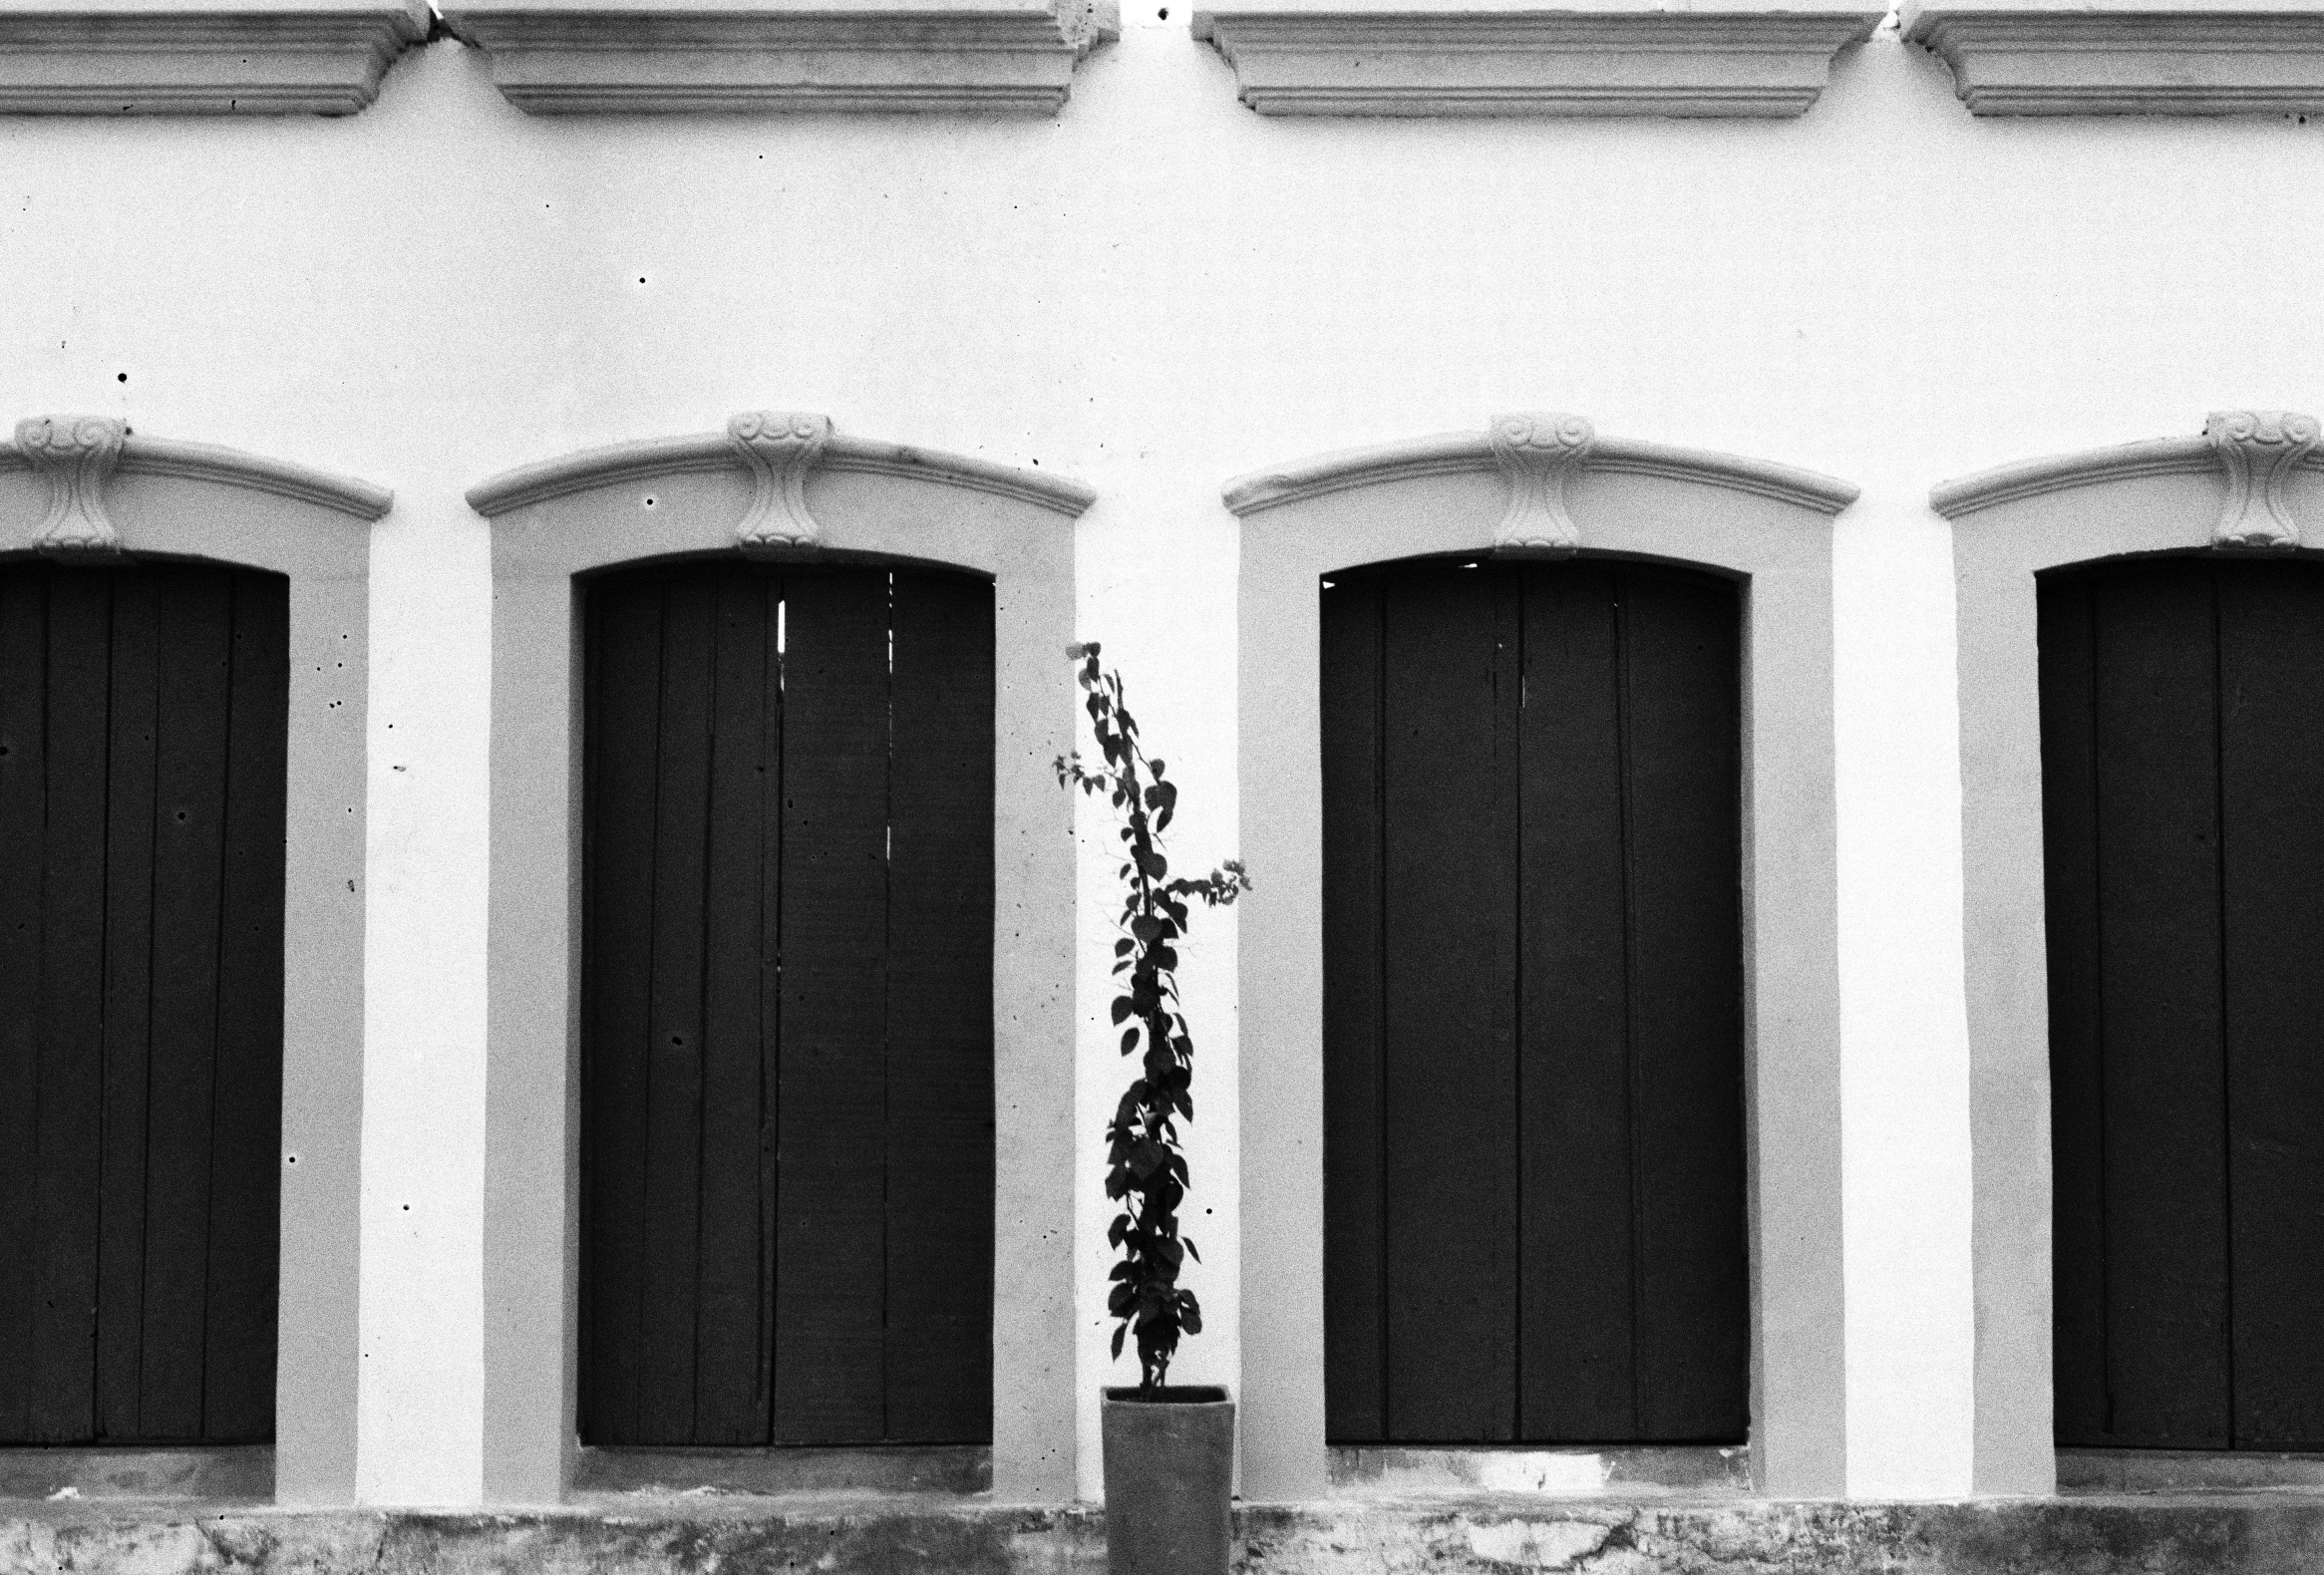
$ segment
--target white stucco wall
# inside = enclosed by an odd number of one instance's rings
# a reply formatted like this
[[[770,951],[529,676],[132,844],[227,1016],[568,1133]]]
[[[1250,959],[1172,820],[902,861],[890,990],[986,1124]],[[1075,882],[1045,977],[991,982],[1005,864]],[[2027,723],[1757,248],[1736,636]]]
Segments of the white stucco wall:
[[[475,53],[441,42],[399,63],[374,109],[347,121],[0,120],[0,413],[122,412],[143,432],[229,444],[393,485],[399,505],[375,535],[361,1493],[375,1503],[469,1503],[481,1494],[480,1257],[488,610],[486,531],[460,491],[509,465],[625,438],[707,431],[747,407],[820,409],[848,430],[1063,472],[1101,489],[1080,533],[1083,630],[1123,663],[1141,719],[1186,793],[1172,848],[1198,868],[1234,852],[1234,522],[1216,499],[1225,476],[1317,451],[1481,425],[1498,409],[1570,408],[1609,431],[1790,462],[1861,482],[1864,499],[1840,521],[1836,578],[1850,1491],[1943,1496],[1968,1490],[1972,1340],[1949,536],[1924,503],[1931,481],[2015,458],[2194,429],[2215,406],[2324,406],[2324,129],[2286,122],[1972,121],[1938,65],[1887,31],[1838,61],[1826,99],[1797,123],[1262,121],[1236,105],[1228,68],[1151,4],[1083,68],[1057,121],[811,117],[526,119],[501,103]],[[1213,913],[1199,921],[1184,974],[1199,1050],[1191,1161],[1208,1330],[1180,1360],[1186,1381],[1236,1381],[1234,919]],[[1095,1393],[1104,1372],[1102,1126],[1123,1073],[1103,1018],[1112,859],[1084,811],[1084,1490],[1096,1491]]]

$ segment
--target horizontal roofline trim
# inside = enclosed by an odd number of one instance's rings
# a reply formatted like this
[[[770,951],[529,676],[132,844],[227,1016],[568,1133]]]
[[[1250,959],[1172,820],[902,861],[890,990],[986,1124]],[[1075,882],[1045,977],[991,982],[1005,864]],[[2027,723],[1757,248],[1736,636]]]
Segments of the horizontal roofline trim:
[[[210,444],[129,435],[124,440],[115,474],[165,476],[223,484],[321,505],[369,522],[383,517],[393,506],[394,492],[376,484],[299,465]],[[31,469],[30,462],[12,445],[0,444],[0,472]]]
[[[1951,520],[1997,505],[2058,491],[2154,475],[2221,473],[2221,464],[2209,441],[2199,435],[2158,439],[2016,462],[1936,484],[1929,493],[1929,505],[1937,512]],[[2312,452],[2301,461],[2303,470],[2324,470],[2324,452]]]
[[[465,493],[469,506],[490,519],[532,504],[591,489],[664,475],[748,470],[742,455],[725,432],[692,436],[643,440],[595,448],[513,469],[477,484]],[[814,469],[914,478],[1014,498],[1076,518],[1095,501],[1097,490],[1079,481],[963,456],[911,446],[832,434]]]
[[[1483,433],[1454,433],[1329,454],[1249,473],[1229,481],[1221,491],[1227,508],[1243,518],[1273,507],[1354,488],[1443,474],[1499,471],[1488,437]],[[1836,514],[1855,500],[1861,490],[1852,483],[1775,463],[1633,439],[1599,437],[1580,466],[1583,471],[1650,475],[1731,489],[1791,502],[1826,514]]]

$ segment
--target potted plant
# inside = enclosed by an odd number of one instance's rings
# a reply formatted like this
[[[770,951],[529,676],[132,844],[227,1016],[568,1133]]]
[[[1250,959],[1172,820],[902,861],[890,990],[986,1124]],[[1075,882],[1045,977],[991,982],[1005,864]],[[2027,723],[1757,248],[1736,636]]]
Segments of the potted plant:
[[[1111,1008],[1124,1056],[1139,1055],[1139,1069],[1109,1121],[1108,1197],[1121,1206],[1108,1232],[1120,1257],[1111,1274],[1112,1355],[1119,1360],[1127,1337],[1134,1339],[1142,1376],[1139,1385],[1103,1391],[1102,1433],[1109,1566],[1114,1575],[1226,1575],[1231,1549],[1232,1403],[1222,1388],[1167,1385],[1167,1373],[1181,1337],[1201,1332],[1198,1300],[1177,1279],[1186,1258],[1200,1259],[1194,1241],[1180,1232],[1177,1212],[1190,1178],[1176,1122],[1192,1119],[1190,1030],[1179,1008],[1174,974],[1192,903],[1230,905],[1250,884],[1240,863],[1230,859],[1201,879],[1172,878],[1161,839],[1173,817],[1178,789],[1166,780],[1164,763],[1144,753],[1119,674],[1102,666],[1097,642],[1070,647],[1104,765],[1087,769],[1076,751],[1055,762],[1061,785],[1108,797],[1122,824],[1124,900],[1113,972],[1120,984]]]

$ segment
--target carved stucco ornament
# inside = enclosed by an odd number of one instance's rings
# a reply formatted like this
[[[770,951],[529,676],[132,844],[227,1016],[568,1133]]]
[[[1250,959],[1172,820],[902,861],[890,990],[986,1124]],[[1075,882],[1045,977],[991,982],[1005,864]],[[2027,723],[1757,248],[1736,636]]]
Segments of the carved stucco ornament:
[[[2210,414],[2203,433],[2221,462],[2228,483],[2227,497],[2213,534],[2213,545],[2259,548],[2293,548],[2301,545],[2300,529],[2285,503],[2286,482],[2319,439],[2319,422],[2313,417],[2287,411],[2229,411]]]
[[[791,412],[747,412],[730,418],[728,436],[753,473],[754,491],[750,506],[736,532],[737,544],[747,553],[820,545],[821,531],[805,504],[805,478],[820,458],[833,428],[828,416]]]
[[[51,555],[115,554],[121,550],[119,535],[104,509],[103,489],[120,457],[128,427],[121,419],[85,416],[30,417],[17,423],[15,445],[33,471],[47,478],[50,505],[35,549]]]
[[[1496,416],[1489,429],[1492,451],[1510,486],[1509,503],[1494,532],[1494,550],[1556,555],[1572,554],[1580,545],[1578,528],[1566,508],[1564,490],[1567,477],[1585,464],[1595,441],[1594,429],[1586,418],[1562,413],[1526,413]]]

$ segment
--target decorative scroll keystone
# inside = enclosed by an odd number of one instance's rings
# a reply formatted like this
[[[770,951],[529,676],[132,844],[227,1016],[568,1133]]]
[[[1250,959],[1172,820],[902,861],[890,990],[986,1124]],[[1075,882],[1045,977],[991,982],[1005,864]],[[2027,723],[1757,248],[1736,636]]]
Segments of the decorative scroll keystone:
[[[822,532],[805,504],[804,478],[820,458],[832,430],[830,418],[820,415],[785,412],[749,412],[732,417],[728,424],[728,435],[754,475],[754,494],[748,511],[736,530],[737,544],[748,553],[819,545]]]
[[[1579,532],[1565,505],[1564,490],[1567,477],[1584,465],[1594,444],[1594,429],[1586,418],[1562,413],[1526,413],[1494,417],[1489,434],[1492,450],[1510,486],[1509,503],[1494,533],[1494,550],[1569,555],[1579,548]]]
[[[2300,528],[2285,504],[2286,481],[2320,438],[2317,418],[2297,413],[2270,411],[2212,412],[2203,431],[2226,472],[2229,493],[2213,533],[2213,545],[2289,549],[2300,545]]]
[[[104,507],[103,488],[119,459],[128,428],[120,419],[85,416],[32,417],[18,422],[15,444],[32,469],[46,477],[49,487],[49,510],[35,547],[51,555],[118,554],[121,540]]]

